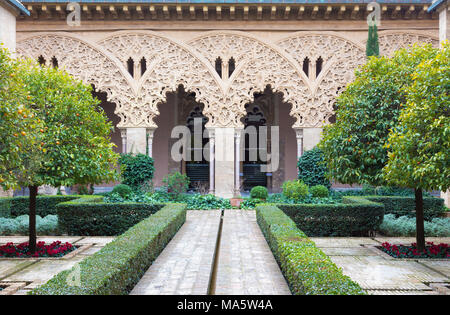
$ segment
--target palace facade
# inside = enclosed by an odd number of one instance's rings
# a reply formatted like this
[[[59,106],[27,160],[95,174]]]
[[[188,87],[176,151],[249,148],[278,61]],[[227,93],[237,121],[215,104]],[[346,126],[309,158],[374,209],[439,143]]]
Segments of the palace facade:
[[[368,1],[251,1],[193,1],[85,0],[68,9],[66,0],[29,0],[22,1],[31,16],[21,15],[17,18],[17,54],[32,58],[46,65],[65,68],[69,73],[94,87],[94,92],[115,128],[111,136],[119,152],[138,152],[151,155],[155,161],[155,182],[158,186],[169,172],[179,171],[187,174],[198,189],[205,189],[223,197],[230,197],[238,191],[257,185],[264,185],[276,192],[284,180],[297,178],[296,159],[320,141],[322,127],[334,121],[334,100],[353,78],[355,68],[366,61],[365,46],[367,38],[367,16],[372,12],[367,7]],[[439,12],[429,11],[432,2],[425,0],[379,1],[381,21],[379,32],[380,53],[386,55],[417,42],[439,45]],[[172,152],[179,138],[175,126],[182,126],[200,136],[201,141],[187,150],[193,154],[199,149],[207,153],[194,161],[185,158],[180,161]],[[280,154],[277,168],[261,171],[261,165],[271,164],[276,149]],[[259,151],[268,153],[267,158],[262,154],[251,160],[253,148],[248,144],[255,138]],[[193,121],[201,121],[201,128],[194,128]],[[267,135],[261,132],[261,127],[267,127]],[[259,146],[267,137],[267,145]]]

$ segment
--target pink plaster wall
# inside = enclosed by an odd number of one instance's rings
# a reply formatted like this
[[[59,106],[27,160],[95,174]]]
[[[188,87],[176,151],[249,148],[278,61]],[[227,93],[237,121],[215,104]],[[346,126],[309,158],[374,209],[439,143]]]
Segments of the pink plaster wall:
[[[282,102],[279,106],[279,119],[280,137],[280,141],[284,139],[285,146],[284,151],[284,155],[280,153],[280,163],[284,163],[285,167],[285,180],[292,180],[297,178],[297,163],[296,158],[297,152],[296,135],[294,130],[292,126],[296,120],[288,114],[291,106]]]

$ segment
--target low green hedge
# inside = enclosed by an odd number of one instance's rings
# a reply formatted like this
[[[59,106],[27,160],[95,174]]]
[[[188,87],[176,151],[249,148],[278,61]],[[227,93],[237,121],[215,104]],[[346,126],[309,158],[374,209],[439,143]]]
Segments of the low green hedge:
[[[33,290],[29,294],[38,295],[116,295],[129,293],[152,263],[184,223],[186,219],[186,207],[182,204],[168,204],[159,211],[137,224],[93,255],[86,258],[70,270],[63,271],[55,276],[45,284]],[[70,285],[67,280],[76,279],[73,275],[77,272],[77,268],[80,272],[80,285]]]
[[[163,204],[141,203],[105,203],[102,196],[91,196],[61,203],[57,205],[57,211],[59,222],[59,229],[71,235],[76,235],[91,236],[96,235],[107,236],[118,235],[124,232],[145,218],[155,213],[163,207]]]
[[[288,283],[292,293],[298,295],[361,295],[365,293],[360,286],[342,273],[341,269],[336,266],[304,233],[297,228],[295,223],[281,210],[275,205],[264,204],[256,206],[257,221]]]
[[[365,196],[363,197],[371,201],[384,204],[385,210],[385,214],[393,214],[397,217],[404,216],[415,217],[415,196]],[[430,221],[435,218],[439,217],[443,214],[445,210],[444,205],[444,200],[440,198],[430,197],[423,198],[424,204],[424,220]]]
[[[29,196],[21,196],[17,197],[0,197],[0,217],[15,217],[29,214]],[[42,217],[49,215],[57,215],[57,204],[68,201],[73,200],[81,197],[78,195],[52,195],[48,196],[46,195],[44,196],[37,196],[36,203],[36,214]]]
[[[309,236],[358,236],[367,235],[369,232],[377,230],[382,222],[384,213],[384,206],[361,197],[353,196],[343,196],[342,203],[334,204],[277,204],[278,207],[295,222],[298,228],[303,231]]]

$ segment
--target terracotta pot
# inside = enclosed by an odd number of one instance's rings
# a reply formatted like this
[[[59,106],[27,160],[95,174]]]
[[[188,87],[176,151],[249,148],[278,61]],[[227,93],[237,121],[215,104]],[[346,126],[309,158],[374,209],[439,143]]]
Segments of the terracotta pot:
[[[230,202],[232,207],[235,207],[240,208],[240,205],[243,200],[242,198],[230,198]]]

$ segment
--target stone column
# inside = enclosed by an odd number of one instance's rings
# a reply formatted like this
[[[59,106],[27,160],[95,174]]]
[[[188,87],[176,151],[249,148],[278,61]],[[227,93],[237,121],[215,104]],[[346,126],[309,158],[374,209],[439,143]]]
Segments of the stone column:
[[[121,132],[122,146],[122,153],[127,153],[127,129],[121,129],[120,132]]]
[[[444,202],[447,207],[450,207],[450,190],[446,190],[448,191],[446,192],[441,191],[440,197],[444,199]]]
[[[303,154],[303,129],[301,128],[295,128],[296,135],[297,141],[297,161]]]
[[[215,194],[220,197],[227,198],[232,198],[233,196],[235,184],[235,180],[234,176],[235,170],[234,155],[235,157],[234,148],[234,128],[221,127],[219,128],[215,128],[215,154],[214,152],[215,162]]]
[[[126,135],[127,153],[133,153],[138,154],[136,153],[146,154],[147,148],[147,133],[146,128],[137,128],[131,127],[133,128],[126,128]]]
[[[213,128],[208,128],[209,142],[209,186],[210,186],[209,191],[210,195],[215,193],[215,163],[215,133]]]
[[[239,129],[235,129],[235,135],[234,133],[235,139],[235,187],[234,192],[235,196],[239,196],[240,194],[240,164],[241,158],[240,154],[241,150],[240,138],[241,140],[242,129],[238,128]]]
[[[153,149],[152,151],[153,145],[153,140],[154,132],[156,128],[148,128],[146,129],[147,137],[147,146],[148,156],[153,157],[152,152],[153,154]]]

